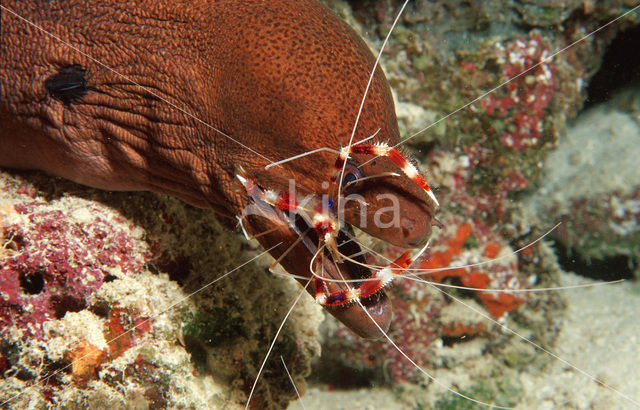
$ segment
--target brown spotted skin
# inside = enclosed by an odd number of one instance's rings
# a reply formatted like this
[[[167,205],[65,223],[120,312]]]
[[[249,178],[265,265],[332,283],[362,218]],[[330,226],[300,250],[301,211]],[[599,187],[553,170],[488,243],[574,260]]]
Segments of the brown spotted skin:
[[[240,164],[263,188],[286,191],[292,178],[300,194],[323,194],[334,173],[335,153],[316,154],[264,171],[265,164],[320,147],[339,148],[347,144],[374,57],[356,33],[321,4],[304,0],[228,1],[145,0],[136,2],[71,0],[46,2],[3,0],[2,5],[60,38],[71,48],[2,9],[0,56],[0,167],[41,170],[105,190],[147,190],[176,196],[193,205],[212,208],[226,216],[238,215],[249,201],[235,179]],[[376,236],[400,246],[417,246],[428,238],[433,211],[426,196],[406,178],[386,178],[361,192],[376,208],[375,193],[391,191],[399,195],[403,212],[401,228],[394,230],[365,229]],[[354,140],[362,139],[380,129],[376,140],[395,142],[399,136],[391,93],[383,73],[378,68]],[[54,97],[44,82],[70,65],[84,68],[87,94],[67,102]],[[375,337],[379,332],[370,324],[353,324],[359,320],[368,321],[358,306],[331,312],[364,336]],[[292,273],[307,275],[311,255],[299,245],[281,264]],[[263,246],[284,242],[271,253],[277,258],[298,237],[284,229],[260,238]],[[391,315],[387,297],[381,296],[369,308],[381,325],[388,327]],[[366,174],[397,170],[387,158],[381,158],[364,170]],[[247,229],[256,234],[272,227],[275,221],[255,216]],[[178,110],[176,106],[235,139],[238,143]],[[347,221],[358,225],[358,220],[348,210]],[[139,84],[135,85],[115,72]]]

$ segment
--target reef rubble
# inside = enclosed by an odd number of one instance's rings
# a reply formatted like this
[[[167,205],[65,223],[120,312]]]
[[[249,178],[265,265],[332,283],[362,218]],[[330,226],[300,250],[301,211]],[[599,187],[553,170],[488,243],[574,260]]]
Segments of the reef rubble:
[[[218,281],[219,277],[258,255],[258,251],[220,223],[211,212],[195,209],[174,199],[158,195],[101,192],[37,173],[15,174],[0,173],[0,371],[0,401],[10,408],[60,406],[70,408],[105,407],[116,408],[217,407],[234,408],[243,406],[258,369],[278,325],[301,289],[294,280],[267,274],[266,261],[248,264]],[[300,300],[276,345],[277,355],[268,361],[254,398],[256,406],[281,408],[296,396],[282,365],[281,357],[299,388],[303,390],[311,359],[319,354],[318,325],[322,317],[312,299]]]

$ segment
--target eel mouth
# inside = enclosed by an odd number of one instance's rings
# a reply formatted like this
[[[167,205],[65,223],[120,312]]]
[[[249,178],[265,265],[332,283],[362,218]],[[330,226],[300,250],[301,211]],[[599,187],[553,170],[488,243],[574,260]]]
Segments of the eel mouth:
[[[251,179],[242,175],[237,175],[252,201],[238,217],[247,238],[251,238],[250,233],[266,248],[281,266],[295,277],[317,301],[319,296],[329,299],[332,303],[322,305],[327,311],[361,337],[372,339],[383,337],[390,326],[392,315],[391,303],[383,289],[375,290],[370,287],[366,297],[356,298],[346,296],[350,290],[359,289],[366,279],[373,277],[376,272],[368,265],[361,247],[353,234],[354,228],[345,221],[339,229],[330,217],[322,218],[322,211],[314,211],[319,203],[313,202],[311,207],[298,206],[295,196],[279,195],[273,191],[265,191]],[[310,281],[314,282],[312,287]]]
[[[321,241],[312,225],[312,220],[303,217],[297,213],[288,215],[291,228],[298,236],[312,257],[310,267],[316,275],[325,278],[324,282],[327,292],[331,294],[351,288],[359,288],[365,279],[370,277],[375,273],[368,265],[362,248],[355,238],[354,227],[344,220],[340,229],[334,237],[332,246]],[[337,306],[322,306],[330,313],[361,337],[372,339],[383,337],[383,332],[387,332],[390,326],[392,318],[392,305],[384,290],[380,289],[370,296],[359,299],[360,303],[353,301]]]

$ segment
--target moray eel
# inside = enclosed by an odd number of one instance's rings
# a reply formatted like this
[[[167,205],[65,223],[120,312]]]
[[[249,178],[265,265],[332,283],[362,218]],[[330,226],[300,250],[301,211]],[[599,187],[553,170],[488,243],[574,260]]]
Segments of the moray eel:
[[[3,0],[0,55],[0,166],[17,169],[37,169],[103,190],[145,190],[175,196],[194,206],[210,208],[225,216],[239,216],[252,200],[237,182],[239,168],[262,188],[284,193],[292,180],[299,195],[335,196],[338,190],[335,179],[336,154],[325,150],[265,170],[273,162],[322,147],[338,150],[347,145],[375,58],[361,38],[322,4],[305,0],[229,1],[146,0],[122,3],[114,0],[46,2]],[[364,181],[351,186],[367,203],[352,201],[346,206],[344,230],[356,226],[375,237],[406,249],[423,245],[430,234],[436,208],[425,193],[403,174]],[[272,254],[289,273],[309,277],[313,246],[297,240],[301,234],[272,215],[245,217],[243,225]],[[354,142],[375,134],[373,141],[395,143],[400,139],[391,92],[382,70],[376,69],[355,137]],[[326,309],[362,337],[380,337],[380,332],[358,304]],[[398,167],[387,158],[355,153],[347,165],[360,171],[347,180],[398,171]],[[388,329],[392,315],[390,302],[382,290],[361,302],[382,329]],[[352,263],[339,263],[323,257],[323,271],[334,278],[360,279],[372,275],[370,270]],[[391,193],[397,198],[401,210],[396,225],[381,230],[371,221],[376,210],[390,205],[378,195]],[[339,234],[338,243],[356,254],[361,247]],[[330,283],[332,290],[345,285]],[[306,288],[314,295],[313,283]]]

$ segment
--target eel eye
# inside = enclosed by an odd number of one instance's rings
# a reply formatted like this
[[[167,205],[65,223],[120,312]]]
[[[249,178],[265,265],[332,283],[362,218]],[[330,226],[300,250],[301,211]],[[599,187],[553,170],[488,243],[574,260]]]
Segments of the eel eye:
[[[360,181],[363,177],[362,173],[359,168],[352,163],[347,161],[342,182],[342,188],[346,191],[352,192],[359,189],[362,185],[362,182]]]

